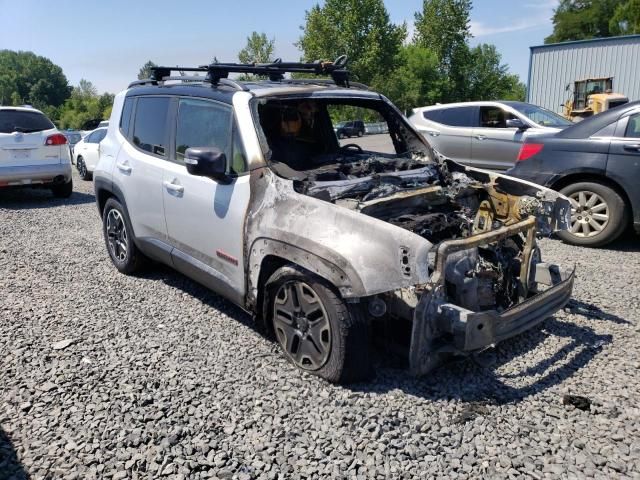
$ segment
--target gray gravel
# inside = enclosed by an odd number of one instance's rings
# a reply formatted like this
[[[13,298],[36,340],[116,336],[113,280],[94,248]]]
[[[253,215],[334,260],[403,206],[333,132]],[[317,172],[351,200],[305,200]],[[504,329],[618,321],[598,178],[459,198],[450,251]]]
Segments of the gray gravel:
[[[413,379],[394,362],[378,354],[376,380],[344,389],[299,372],[285,361],[274,344],[255,331],[247,314],[175,272],[156,266],[137,279],[118,274],[107,258],[90,184],[76,178],[76,191],[69,201],[53,200],[47,191],[0,191],[0,479],[19,478],[180,478],[513,478],[527,476],[534,478],[640,478],[640,285],[640,240],[632,234],[609,249],[591,250],[569,247],[553,240],[542,241],[544,258],[579,268],[575,296],[569,308],[532,330],[478,357],[447,365],[428,378]],[[587,412],[562,403],[566,394],[587,396],[592,404]]]

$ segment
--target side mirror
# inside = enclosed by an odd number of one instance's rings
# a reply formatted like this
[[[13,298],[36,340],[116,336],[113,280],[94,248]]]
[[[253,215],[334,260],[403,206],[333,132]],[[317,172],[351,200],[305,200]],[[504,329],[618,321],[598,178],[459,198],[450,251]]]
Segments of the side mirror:
[[[219,149],[214,147],[193,147],[187,149],[185,153],[185,163],[188,173],[195,176],[202,176],[210,178],[223,183],[229,183],[230,179],[226,172],[227,162],[225,153]]]
[[[507,121],[506,119],[506,124],[507,128],[516,128],[521,131],[527,130],[527,129],[531,127],[529,125],[524,123],[521,119],[508,119]]]

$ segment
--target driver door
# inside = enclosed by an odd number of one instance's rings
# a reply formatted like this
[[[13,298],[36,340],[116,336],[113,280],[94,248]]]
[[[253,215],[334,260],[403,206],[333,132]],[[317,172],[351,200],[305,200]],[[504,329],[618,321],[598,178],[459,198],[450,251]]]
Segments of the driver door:
[[[517,117],[498,106],[480,106],[479,111],[479,125],[473,129],[471,151],[474,166],[501,171],[509,169],[515,164],[523,139],[524,132],[514,128],[506,127],[506,121]]]
[[[175,107],[175,122],[171,160],[165,167],[162,188],[168,239],[173,248],[172,259],[175,268],[237,303],[241,303],[245,292],[244,269],[244,222],[249,200],[249,176],[246,171],[245,161],[231,106],[211,100],[187,98],[179,98]],[[210,178],[190,175],[187,171],[184,161],[185,150],[191,147],[216,147],[223,151],[227,158],[227,170],[231,180],[227,182],[218,182]]]

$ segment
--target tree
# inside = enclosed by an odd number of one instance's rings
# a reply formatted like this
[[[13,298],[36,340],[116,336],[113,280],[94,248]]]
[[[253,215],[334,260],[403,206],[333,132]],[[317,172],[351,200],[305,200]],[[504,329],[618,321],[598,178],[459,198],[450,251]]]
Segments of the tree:
[[[296,45],[303,51],[303,57],[306,61],[325,60],[333,60],[345,53],[349,59],[349,69],[356,80],[370,84],[375,78],[391,71],[395,66],[396,58],[406,37],[406,25],[396,25],[392,23],[382,0],[326,0],[323,6],[316,5],[306,12],[302,35]]]
[[[438,57],[432,50],[420,46],[411,44],[402,47],[396,59],[396,68],[386,74],[378,76],[373,83],[374,89],[383,93],[399,108],[407,114],[414,107],[435,103],[440,100],[442,83],[438,69]]]
[[[439,60],[439,67],[442,77],[448,80],[442,91],[442,100],[446,102],[451,101],[458,101],[466,96],[468,71],[471,57],[468,41],[471,37],[469,24],[470,20],[471,0],[423,0],[423,11],[415,13],[415,24],[414,43],[423,47],[431,49],[437,56]]]
[[[560,0],[560,4],[555,10],[552,20],[554,27],[553,33],[545,39],[545,43],[554,43],[586,39],[606,37],[614,35],[610,29],[610,25],[618,9],[627,3],[632,4],[627,0]]]
[[[621,35],[640,34],[640,0],[629,0],[617,7],[609,23],[610,33],[614,35]]]
[[[524,100],[525,86],[519,80],[518,75],[508,74],[508,66],[501,63],[501,56],[494,45],[480,44],[469,51],[471,60],[469,70],[467,95],[465,100]]]
[[[247,44],[238,54],[238,58],[241,63],[269,63],[273,61],[272,57],[275,46],[275,38],[271,39],[268,39],[266,34],[254,31],[247,39]]]
[[[38,56],[31,52],[4,50],[0,50],[0,103],[5,104],[9,103],[13,105],[24,104],[29,104],[42,109],[46,107],[54,108],[60,106],[70,95],[70,88],[67,80],[61,68],[43,56]]]
[[[151,77],[151,68],[157,66],[153,61],[149,60],[140,68],[138,75],[138,79],[140,80],[147,79]]]

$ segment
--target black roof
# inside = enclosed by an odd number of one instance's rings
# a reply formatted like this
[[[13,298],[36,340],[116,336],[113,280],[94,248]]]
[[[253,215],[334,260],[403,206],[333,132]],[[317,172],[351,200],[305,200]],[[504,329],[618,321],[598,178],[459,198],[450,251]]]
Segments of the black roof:
[[[574,139],[587,138],[594,134],[603,128],[618,120],[624,114],[631,110],[633,110],[640,106],[640,101],[633,101],[619,106],[585,119],[567,128],[555,135],[560,138],[572,138]]]
[[[166,84],[154,85],[150,84],[137,86],[128,90],[126,94],[126,97],[144,95],[171,95],[188,96],[208,98],[231,105],[233,96],[238,90],[234,88],[223,85],[219,85],[215,87],[207,83],[197,84],[199,83],[184,83]]]

